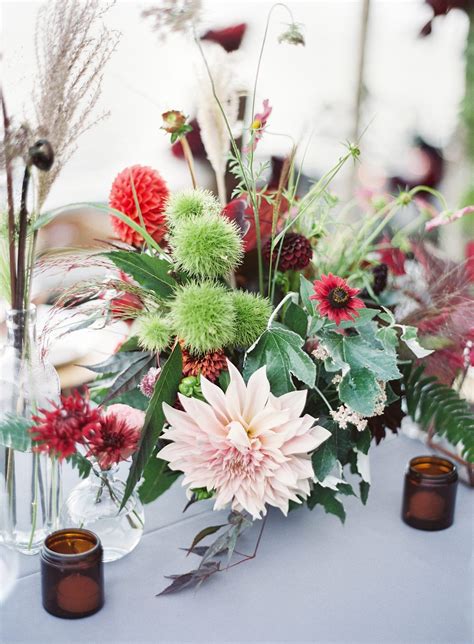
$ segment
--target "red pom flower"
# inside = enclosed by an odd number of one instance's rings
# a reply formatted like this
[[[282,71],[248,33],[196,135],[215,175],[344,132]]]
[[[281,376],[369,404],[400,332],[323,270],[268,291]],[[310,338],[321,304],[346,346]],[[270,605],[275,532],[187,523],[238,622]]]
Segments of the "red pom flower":
[[[69,396],[61,396],[61,401],[59,405],[53,404],[51,410],[39,409],[38,414],[31,417],[36,426],[29,429],[33,440],[37,444],[34,448],[35,451],[46,452],[62,460],[73,454],[76,450],[76,443],[82,443],[86,433],[100,426],[101,412],[97,409],[91,409],[87,397],[83,398],[77,390]]]
[[[335,322],[338,326],[343,320],[352,321],[359,315],[357,309],[366,307],[361,299],[355,297],[360,291],[360,289],[351,288],[343,278],[330,273],[327,275],[321,275],[321,279],[314,282],[314,286],[315,294],[309,297],[319,302],[318,307],[320,314]]]
[[[133,187],[134,187],[144,226],[153,239],[159,243],[167,232],[164,210],[169,193],[166,183],[158,172],[149,167],[137,165],[125,169],[115,178],[110,193],[109,206],[125,214],[140,225],[141,221],[136,208]],[[144,240],[142,236],[115,216],[110,216],[115,230],[121,240],[136,247],[141,246]]]

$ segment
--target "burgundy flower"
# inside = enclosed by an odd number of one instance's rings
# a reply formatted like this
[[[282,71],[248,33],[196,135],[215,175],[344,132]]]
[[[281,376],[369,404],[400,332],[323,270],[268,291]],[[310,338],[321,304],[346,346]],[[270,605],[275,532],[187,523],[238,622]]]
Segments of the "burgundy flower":
[[[137,448],[140,435],[140,429],[137,423],[136,415],[138,410],[130,409],[130,418],[120,410],[120,413],[116,413],[113,408],[118,406],[113,405],[103,417],[100,423],[88,431],[86,436],[88,447],[88,451],[85,457],[95,457],[103,470],[108,469],[113,465],[127,459]],[[119,407],[126,407],[123,404]]]
[[[100,426],[101,412],[97,409],[91,409],[88,400],[88,396],[83,397],[76,389],[70,396],[61,396],[60,404],[53,404],[51,409],[39,409],[38,415],[33,415],[32,420],[36,425],[29,430],[35,443],[34,451],[46,452],[62,460],[76,452],[76,444],[83,443],[85,435],[90,431]]]
[[[386,265],[390,271],[397,276],[405,275],[405,265],[406,255],[398,248],[392,246],[390,238],[388,236],[384,236],[382,240],[381,247],[378,252],[379,252],[380,262]]]
[[[474,241],[469,241],[466,245],[465,251],[466,263],[466,271],[467,277],[469,282],[474,282]]]
[[[296,271],[305,269],[311,261],[313,255],[313,251],[310,241],[304,236],[290,231],[285,237],[281,249],[278,265],[278,270],[284,272],[290,270]],[[271,253],[271,239],[269,239],[263,247],[263,255],[267,263],[270,264],[270,257],[272,257],[272,263],[274,267],[277,263],[279,252],[279,243]]]
[[[201,37],[201,40],[206,40],[214,42],[222,46],[227,52],[231,52],[237,50],[240,46],[247,27],[246,23],[241,23],[230,27],[218,30],[210,30]]]
[[[314,282],[314,286],[315,294],[309,298],[319,301],[318,308],[321,315],[327,317],[338,325],[344,320],[352,321],[359,315],[357,310],[365,307],[363,301],[355,296],[361,291],[359,289],[351,288],[343,278],[330,273],[327,275],[321,275],[321,279]]]

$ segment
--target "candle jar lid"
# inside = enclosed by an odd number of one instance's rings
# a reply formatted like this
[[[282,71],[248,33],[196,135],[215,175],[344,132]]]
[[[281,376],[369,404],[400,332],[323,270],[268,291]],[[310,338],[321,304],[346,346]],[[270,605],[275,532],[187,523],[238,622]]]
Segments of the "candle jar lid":
[[[44,542],[42,552],[42,557],[52,563],[60,561],[63,564],[74,563],[84,559],[93,556],[101,557],[101,545],[100,540],[96,534],[91,531],[83,529],[70,528],[56,531],[49,535]]]
[[[458,478],[457,468],[452,462],[447,459],[441,457],[429,455],[412,458],[408,464],[407,473],[412,479],[419,480],[423,480],[426,484],[437,485],[444,485],[447,483],[456,481]]]

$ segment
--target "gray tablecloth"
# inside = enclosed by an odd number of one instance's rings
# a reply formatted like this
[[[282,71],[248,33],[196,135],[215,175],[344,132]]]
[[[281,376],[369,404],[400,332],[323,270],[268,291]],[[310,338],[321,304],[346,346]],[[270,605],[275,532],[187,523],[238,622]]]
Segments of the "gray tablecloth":
[[[410,529],[399,519],[404,467],[410,457],[427,452],[425,447],[402,436],[371,451],[373,485],[366,508],[353,498],[346,497],[347,521],[343,527],[335,517],[318,508],[311,512],[299,509],[287,520],[277,511],[270,513],[257,558],[216,576],[199,589],[159,598],[154,596],[166,583],[162,575],[188,570],[194,562],[178,548],[189,544],[198,529],[219,521],[207,505],[195,506],[183,516],[184,491],[178,485],[147,509],[147,531],[137,549],[126,558],[106,566],[106,605],[100,613],[82,620],[70,621],[52,617],[41,608],[39,565],[38,557],[22,557],[20,578],[11,596],[2,608],[0,638],[4,644],[16,642],[60,643],[75,642],[95,643],[222,642],[268,642],[409,643],[413,642],[454,644],[472,642],[473,579],[472,574],[473,515],[472,491],[461,485],[459,489],[455,526],[445,531],[430,533]],[[241,547],[251,551],[256,534],[255,527]]]

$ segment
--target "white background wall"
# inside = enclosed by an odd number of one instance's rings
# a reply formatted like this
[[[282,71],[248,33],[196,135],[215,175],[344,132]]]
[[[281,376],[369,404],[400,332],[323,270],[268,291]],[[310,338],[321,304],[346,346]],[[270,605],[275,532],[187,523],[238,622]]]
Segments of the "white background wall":
[[[107,16],[107,25],[122,32],[121,44],[106,70],[101,107],[111,111],[111,116],[81,138],[79,149],[64,171],[52,192],[47,205],[51,207],[76,201],[106,199],[113,178],[123,167],[136,163],[149,164],[160,170],[173,189],[187,184],[188,178],[182,163],[170,156],[167,138],[159,129],[161,112],[175,107],[191,115],[194,111],[195,77],[193,62],[198,56],[194,43],[180,35],[174,36],[163,46],[139,14],[146,4],[134,1],[119,0]],[[467,16],[458,10],[435,22],[432,35],[424,40],[417,36],[432,12],[420,0],[372,0],[366,84],[371,94],[365,121],[372,121],[363,143],[364,159],[372,165],[382,164],[390,173],[402,171],[411,137],[418,132],[435,145],[445,145],[453,135],[464,88],[464,69],[462,57],[467,31]],[[257,99],[269,98],[273,108],[270,131],[287,133],[297,140],[306,140],[311,130],[316,130],[306,162],[307,174],[318,174],[331,166],[341,151],[340,143],[348,136],[352,126],[351,111],[355,89],[356,53],[361,5],[361,0],[289,1],[296,20],[304,25],[307,47],[279,46],[276,41],[287,20],[285,13],[277,11],[269,36],[269,47],[264,57]],[[1,1],[1,50],[3,54],[3,82],[10,110],[20,118],[29,113],[29,99],[35,71],[33,39],[38,2],[7,1]],[[220,28],[239,22],[248,22],[248,30],[238,57],[238,70],[244,84],[251,84],[267,12],[272,3],[265,1],[204,0],[205,27]],[[260,154],[283,153],[289,145],[285,138],[266,136],[259,148]]]

